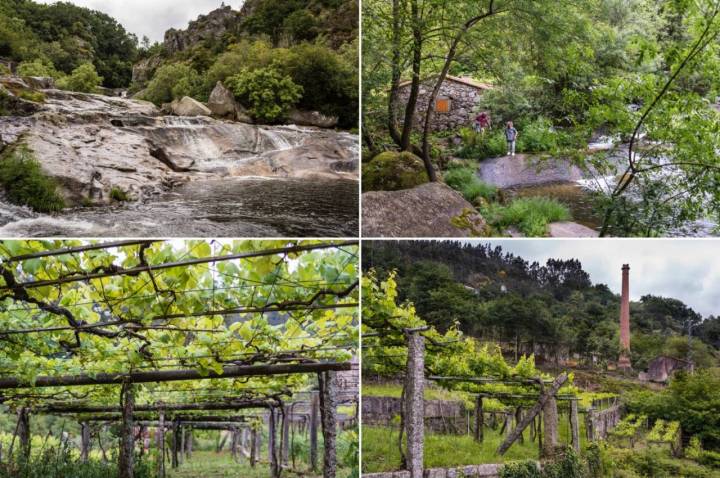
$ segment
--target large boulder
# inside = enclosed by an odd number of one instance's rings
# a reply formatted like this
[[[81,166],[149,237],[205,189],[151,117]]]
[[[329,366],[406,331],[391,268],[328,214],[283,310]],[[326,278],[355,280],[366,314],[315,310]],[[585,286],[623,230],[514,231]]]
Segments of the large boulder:
[[[178,116],[210,116],[212,113],[210,109],[202,103],[190,97],[186,96],[179,101],[173,102],[172,107],[173,113]]]
[[[316,111],[307,111],[294,109],[290,111],[286,119],[291,123],[302,126],[312,126],[322,128],[333,128],[337,125],[339,120],[337,116],[328,116]]]
[[[243,106],[239,104],[230,90],[225,87],[221,81],[218,81],[215,87],[211,93],[207,105],[214,116],[222,118],[229,118],[246,123],[253,123],[253,121]]]
[[[144,85],[150,81],[158,67],[162,64],[162,57],[159,55],[154,55],[140,61],[133,66],[132,77],[132,82],[137,84]]]
[[[51,77],[23,77],[23,81],[30,87],[36,89],[55,89],[55,79]]]
[[[421,159],[409,152],[399,152],[388,151],[377,155],[369,162],[363,165],[362,174],[363,191],[392,191],[408,189],[428,182],[428,177]]]
[[[362,232],[365,237],[465,237],[481,236],[486,234],[486,222],[462,196],[445,184],[435,182],[421,185],[415,188],[397,191],[383,191],[367,192],[362,195]]]
[[[579,238],[598,237],[599,233],[595,230],[583,225],[574,222],[565,221],[561,222],[549,223],[549,236],[559,238]]]
[[[221,81],[218,81],[209,98],[207,105],[213,115],[220,117],[233,117],[235,114],[237,102],[233,94],[225,87]]]

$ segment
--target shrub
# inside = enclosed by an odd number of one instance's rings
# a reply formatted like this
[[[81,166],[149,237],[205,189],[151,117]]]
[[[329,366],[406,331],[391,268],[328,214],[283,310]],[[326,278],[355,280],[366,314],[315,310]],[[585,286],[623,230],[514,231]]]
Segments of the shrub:
[[[388,151],[375,156],[370,162],[363,165],[362,172],[362,185],[364,191],[376,191],[380,190],[391,191],[409,189],[428,182],[428,177],[421,159],[409,152],[399,152]]]
[[[20,76],[49,77],[58,78],[63,75],[61,75],[50,62],[45,62],[40,59],[36,59],[31,62],[22,62],[17,66],[16,73]]]
[[[459,132],[462,141],[461,145],[455,153],[458,157],[468,159],[476,159],[480,160],[491,157],[503,156],[507,151],[507,146],[505,137],[502,129],[495,129],[487,131],[484,134],[475,132],[472,128],[462,128]]]
[[[127,193],[122,189],[118,187],[113,187],[110,192],[110,198],[116,201],[122,202],[129,201],[129,197]]]
[[[239,102],[246,107],[253,118],[265,122],[274,122],[283,118],[302,96],[303,88],[295,83],[289,76],[283,74],[274,66],[254,70],[244,69],[239,73],[226,80],[226,86],[232,91]]]
[[[46,99],[45,94],[39,91],[25,90],[21,90],[23,91],[18,92],[17,96],[22,99],[38,103],[43,103]]]
[[[79,92],[84,92],[91,93],[97,91],[103,80],[103,78],[99,76],[93,64],[89,63],[84,63],[72,71],[70,75],[58,80],[58,87],[62,89]]]
[[[158,68],[152,79],[148,84],[142,96],[145,100],[150,101],[159,106],[172,101],[176,98],[180,98],[184,96],[201,97],[203,79],[200,74],[188,65],[183,63],[169,63]]]
[[[290,54],[282,63],[283,71],[290,75],[295,83],[303,87],[303,94],[298,104],[301,109],[316,110],[328,115],[339,116],[340,126],[348,128],[357,126],[358,98],[357,45],[347,45],[345,51],[337,52],[324,45],[316,44],[300,44],[290,49]]]
[[[535,461],[531,460],[523,460],[525,461],[512,462],[505,464],[501,469],[499,475],[500,478],[542,478],[542,474]]]
[[[56,191],[57,186],[54,180],[48,177],[42,170],[40,165],[26,146],[9,147],[0,157],[0,183],[4,187],[11,202],[22,205],[26,205],[38,212],[53,212],[62,210],[65,206],[63,198]]]
[[[525,123],[518,127],[519,132],[517,148],[520,152],[536,153],[556,150],[558,146],[558,134],[554,129],[551,121],[542,117],[536,119]]]
[[[481,197],[489,201],[495,199],[497,192],[497,188],[483,182],[477,177],[474,169],[465,167],[457,167],[448,170],[443,176],[445,183],[452,188],[460,192],[466,200],[472,202]]]
[[[515,226],[525,235],[531,237],[546,236],[548,223],[572,219],[567,207],[553,199],[539,197],[517,198],[506,206],[492,204],[483,209],[482,213],[491,224],[497,228],[504,230],[511,226]]]
[[[249,69],[264,68],[269,66],[274,63],[281,61],[288,56],[288,50],[280,48],[274,49],[271,44],[265,41],[259,40],[252,42],[244,40],[239,43],[231,45],[226,52],[220,55],[206,73],[205,86],[205,90],[209,92],[213,89],[218,81],[225,82],[226,79],[237,74],[245,68]]]

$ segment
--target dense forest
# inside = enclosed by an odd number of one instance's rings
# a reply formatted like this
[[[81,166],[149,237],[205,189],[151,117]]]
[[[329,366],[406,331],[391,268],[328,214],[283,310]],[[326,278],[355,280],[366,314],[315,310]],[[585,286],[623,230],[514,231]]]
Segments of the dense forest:
[[[535,192],[513,211],[510,198],[497,193],[504,185],[478,173],[479,164],[506,155],[505,125],[514,121],[518,156],[536,157],[539,169],[560,163],[558,177],[573,166],[581,169],[585,182],[582,194],[592,201],[593,214],[583,222],[601,235],[636,236],[665,235],[689,221],[707,218],[717,221],[719,190],[715,173],[719,158],[717,97],[720,93],[720,4],[715,0],[688,1],[668,0],[512,0],[451,2],[370,0],[364,3],[363,83],[365,190],[407,189],[428,181],[441,181],[460,192],[492,226],[485,234],[504,234],[511,224],[527,235],[544,236],[549,222],[579,218],[575,206],[565,195]],[[449,76],[471,78],[486,85],[474,107],[456,111],[458,123],[439,129],[434,126],[441,115],[433,106]],[[417,155],[413,165],[399,165],[378,154],[403,151]],[[473,121],[480,111],[489,113],[492,122],[481,133],[473,130]],[[542,199],[554,199],[558,207],[549,207]],[[588,146],[601,139],[602,151]]]
[[[551,360],[556,353],[578,354],[586,363],[606,364],[615,360],[619,353],[618,324],[620,297],[603,284],[593,284],[589,275],[578,260],[551,259],[544,265],[526,260],[491,244],[430,241],[366,241],[363,246],[363,270],[374,269],[381,278],[396,270],[399,300],[413,302],[419,316],[439,330],[446,330],[456,323],[468,335],[489,341],[521,344],[520,352],[537,351]],[[713,316],[704,318],[683,302],[674,298],[645,295],[637,302],[631,302],[632,362],[637,369],[644,369],[650,360],[661,354],[682,358],[690,355],[699,366],[711,366],[717,363],[717,351],[720,346],[720,318]],[[692,350],[688,351],[688,326],[692,334]]]
[[[202,34],[191,36],[191,43],[180,48],[166,43],[151,45],[144,38],[139,55],[148,71],[147,78],[137,78],[131,88],[140,97],[161,104],[187,95],[205,102],[218,81],[225,82],[249,110],[251,116],[271,122],[281,118],[290,106],[339,117],[340,126],[347,128],[357,127],[358,113],[358,4],[353,0],[248,0],[239,13],[227,10],[222,19],[224,26],[204,25],[202,18],[190,25],[190,31],[197,30]]]
[[[84,63],[92,63],[98,73],[104,80],[102,85],[112,88],[127,86],[131,80],[133,64],[137,57],[138,40],[135,35],[129,33],[115,20],[103,13],[76,6],[68,2],[59,2],[48,5],[35,3],[31,0],[0,0],[0,57],[26,65],[21,71],[40,76],[57,76],[70,73]]]
[[[268,123],[281,121],[291,108],[315,111],[337,118],[342,128],[358,127],[358,6],[355,0],[248,0],[239,12],[224,6],[191,22],[187,30],[169,30],[163,43],[152,44],[147,37],[139,39],[107,15],[65,2],[46,5],[27,0],[0,0],[0,58],[17,65],[16,73],[22,76],[55,77],[59,87],[76,91],[96,92],[98,86],[129,89],[130,93],[160,105],[188,96],[205,102],[218,82],[223,82],[246,108],[249,117]]]

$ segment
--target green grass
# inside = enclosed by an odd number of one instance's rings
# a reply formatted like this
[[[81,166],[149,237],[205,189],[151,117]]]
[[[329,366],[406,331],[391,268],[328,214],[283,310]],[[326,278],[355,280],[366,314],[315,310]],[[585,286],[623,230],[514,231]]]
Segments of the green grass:
[[[58,194],[56,182],[42,171],[41,167],[31,151],[24,144],[7,148],[0,157],[0,183],[5,189],[9,200],[15,204],[26,205],[38,212],[56,212],[62,210],[65,206],[63,198]]]
[[[526,237],[541,237],[546,235],[549,223],[554,222],[572,220],[569,208],[556,200],[542,197],[515,198],[509,205],[490,204],[481,211],[484,217],[497,229],[504,230],[512,226],[517,227]]]
[[[113,187],[110,192],[110,197],[114,200],[120,202],[124,202],[129,201],[129,197],[127,193],[122,189],[118,187]]]
[[[529,429],[524,430],[524,443],[515,442],[504,456],[499,456],[494,452],[504,439],[504,435],[500,435],[500,425],[496,430],[486,426],[484,430],[484,440],[482,444],[476,443],[471,435],[425,434],[425,467],[456,467],[475,464],[496,463],[528,459],[538,459],[538,443],[530,441]],[[364,426],[362,442],[363,473],[391,471],[399,468],[400,460],[397,444],[398,433],[396,429],[376,426]],[[560,414],[558,435],[560,443],[569,443],[571,434],[567,415]],[[587,445],[583,416],[580,416],[579,430],[581,449],[585,449]]]
[[[246,478],[268,478],[270,474],[269,466],[265,463],[258,463],[255,468],[250,467],[247,460],[241,458],[239,463],[234,461],[229,452],[216,453],[211,451],[198,451],[193,453],[192,457],[184,463],[177,469],[173,470],[168,466],[167,478],[195,478],[199,477],[208,478],[237,478],[241,477]],[[267,460],[266,454],[262,454],[260,458]]]
[[[476,175],[476,170],[468,167],[455,167],[446,171],[443,177],[446,184],[452,188],[460,192],[468,202],[473,202],[478,198],[482,198],[487,201],[491,201],[495,199],[497,194],[497,188],[481,181]]]

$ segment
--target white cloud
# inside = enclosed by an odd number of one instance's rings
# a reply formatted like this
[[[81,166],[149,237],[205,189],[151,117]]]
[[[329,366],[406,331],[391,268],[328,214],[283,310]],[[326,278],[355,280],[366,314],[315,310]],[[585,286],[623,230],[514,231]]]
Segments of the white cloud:
[[[220,7],[223,0],[68,0],[73,4],[106,13],[123,25],[126,30],[137,35],[140,40],[145,35],[153,41],[162,41],[165,31],[171,28],[186,28],[189,21]],[[238,10],[245,0],[224,0],[225,5],[229,5]],[[35,0],[47,4],[55,3],[59,0]]]
[[[543,264],[550,258],[579,259],[593,282],[606,284],[617,294],[620,290],[622,264],[628,263],[630,267],[630,291],[632,300],[639,300],[641,296],[648,294],[677,298],[705,316],[720,314],[720,241],[711,239],[634,239],[578,240],[545,239],[541,240],[501,240],[481,241],[502,246],[503,250],[516,254],[530,262],[537,261]]]

